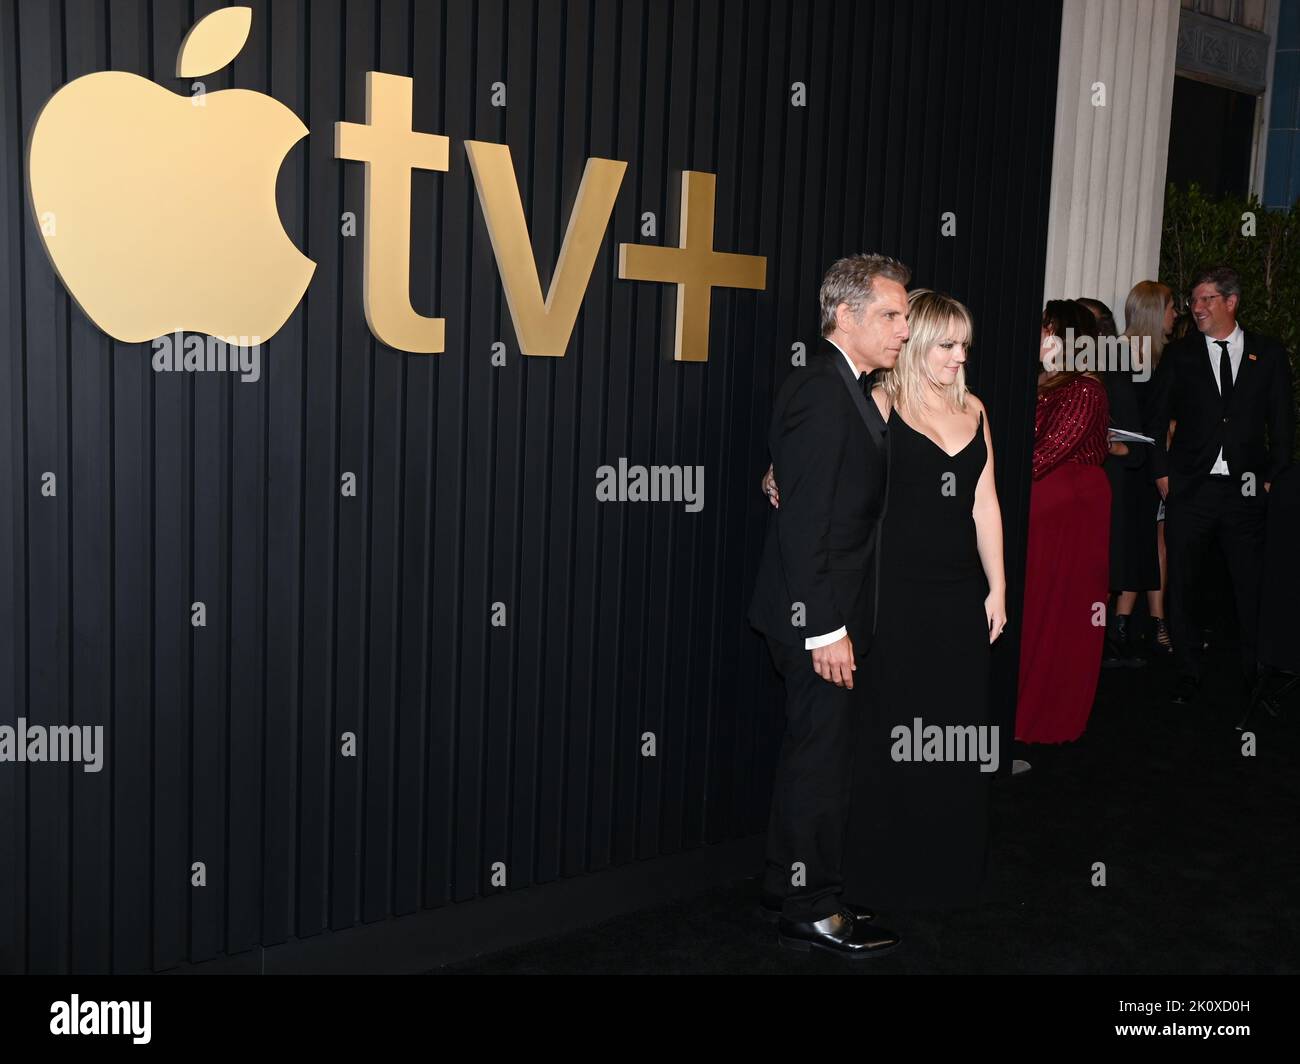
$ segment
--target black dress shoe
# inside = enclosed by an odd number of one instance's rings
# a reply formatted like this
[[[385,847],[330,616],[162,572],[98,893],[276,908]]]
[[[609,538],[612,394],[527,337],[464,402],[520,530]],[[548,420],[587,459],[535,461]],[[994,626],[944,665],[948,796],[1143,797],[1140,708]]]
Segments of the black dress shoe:
[[[782,917],[782,903],[780,899],[771,895],[764,894],[760,901],[760,911],[764,919],[771,923],[777,923]],[[841,903],[843,908],[847,909],[859,920],[870,921],[875,919],[875,913],[867,907],[849,903]]]
[[[819,920],[813,921],[791,921],[782,917],[778,923],[778,941],[783,947],[802,952],[809,952],[815,949],[836,954],[851,960],[863,960],[883,955],[897,947],[902,939],[895,933],[855,917],[845,909]]]
[[[1178,681],[1171,697],[1171,703],[1179,705],[1185,705],[1190,703],[1194,700],[1199,687],[1199,681],[1192,676],[1181,676]]]

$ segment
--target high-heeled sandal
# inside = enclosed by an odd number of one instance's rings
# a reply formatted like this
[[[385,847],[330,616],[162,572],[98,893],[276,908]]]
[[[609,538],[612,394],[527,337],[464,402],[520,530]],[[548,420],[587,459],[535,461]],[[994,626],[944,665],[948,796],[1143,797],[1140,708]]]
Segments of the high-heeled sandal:
[[[1172,642],[1166,620],[1162,618],[1153,618],[1155,629],[1155,647],[1162,653],[1169,654],[1173,652]]]

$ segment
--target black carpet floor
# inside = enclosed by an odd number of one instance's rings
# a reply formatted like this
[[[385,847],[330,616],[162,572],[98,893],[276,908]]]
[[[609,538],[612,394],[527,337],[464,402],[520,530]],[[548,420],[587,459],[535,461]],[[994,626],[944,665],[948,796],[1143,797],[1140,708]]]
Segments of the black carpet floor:
[[[853,964],[823,953],[799,954],[777,946],[775,930],[756,913],[757,878],[648,911],[626,915],[589,928],[441,970],[468,973],[1179,973],[1292,973],[1300,971],[1300,715],[1300,700],[1293,692],[1276,717],[1262,714],[1249,724],[1257,745],[1254,756],[1245,756],[1228,662],[1220,655],[1211,657],[1199,702],[1188,708],[1169,704],[1172,668],[1160,661],[1141,669],[1105,669],[1088,731],[1074,744],[1018,748],[1033,768],[1022,776],[1000,776],[993,782],[989,900],[977,908],[944,912],[880,911],[876,922],[902,933],[904,943],[887,956]],[[1105,865],[1105,886],[1092,885],[1097,861]]]

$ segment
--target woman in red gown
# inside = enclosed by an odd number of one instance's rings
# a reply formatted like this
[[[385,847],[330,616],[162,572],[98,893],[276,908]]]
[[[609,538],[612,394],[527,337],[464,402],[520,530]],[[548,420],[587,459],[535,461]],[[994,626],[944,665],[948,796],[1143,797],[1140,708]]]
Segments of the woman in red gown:
[[[1077,739],[1085,729],[1096,692],[1106,626],[1109,574],[1108,546],[1111,490],[1102,466],[1108,452],[1108,403],[1103,383],[1092,373],[1076,371],[1062,350],[1071,337],[1096,336],[1096,321],[1087,309],[1074,301],[1052,300],[1044,309],[1039,357],[1042,365],[1038,387],[1015,738],[1026,743],[1061,743]]]

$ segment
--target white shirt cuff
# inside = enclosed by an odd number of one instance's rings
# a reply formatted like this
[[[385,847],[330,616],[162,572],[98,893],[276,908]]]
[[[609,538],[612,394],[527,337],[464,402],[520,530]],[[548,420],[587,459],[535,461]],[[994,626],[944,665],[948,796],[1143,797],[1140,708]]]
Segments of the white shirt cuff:
[[[816,649],[833,643],[847,635],[847,628],[843,626],[835,631],[824,635],[813,637],[807,637],[805,640],[805,650],[811,650]]]

